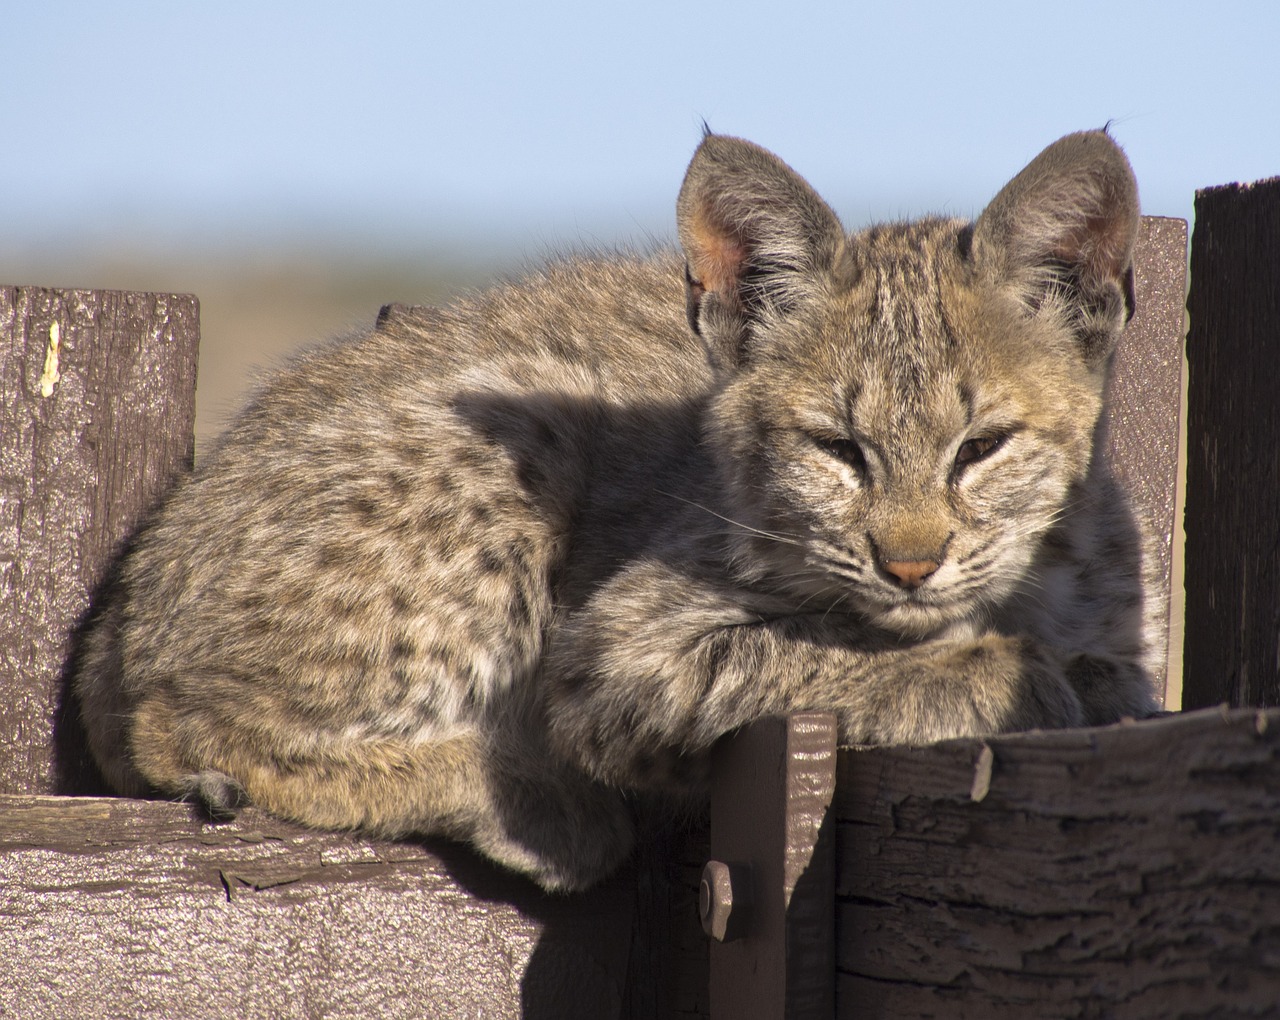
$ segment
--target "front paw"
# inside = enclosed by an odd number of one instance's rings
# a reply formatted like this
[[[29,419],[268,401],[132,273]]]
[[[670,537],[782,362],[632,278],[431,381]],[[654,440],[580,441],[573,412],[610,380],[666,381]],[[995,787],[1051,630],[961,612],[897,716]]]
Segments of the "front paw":
[[[1035,729],[1067,728],[1086,724],[1085,712],[1078,694],[1069,682],[1061,663],[1055,655],[1030,639],[986,635],[959,656],[961,669],[968,680],[976,721],[987,732],[1005,732]]]
[[[1066,660],[1064,667],[1065,675],[1081,700],[1088,725],[1108,725],[1124,718],[1143,719],[1153,715],[1161,709],[1150,677],[1139,661],[1117,658],[1077,654]]]
[[[871,696],[860,710],[855,707],[844,721],[845,738],[860,743],[893,743],[922,744],[950,738],[980,736],[1001,732],[1079,726],[1085,721],[1081,703],[1057,659],[1029,639],[988,634],[973,641],[913,649],[889,676],[874,678],[869,685]]]

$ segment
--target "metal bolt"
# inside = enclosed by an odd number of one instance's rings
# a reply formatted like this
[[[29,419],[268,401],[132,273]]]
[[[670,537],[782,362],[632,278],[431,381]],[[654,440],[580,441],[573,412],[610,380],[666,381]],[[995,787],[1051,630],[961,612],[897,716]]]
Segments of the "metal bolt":
[[[702,872],[699,893],[699,910],[703,928],[708,936],[720,942],[730,941],[741,936],[747,912],[746,893],[749,886],[745,869],[714,860],[706,863]]]

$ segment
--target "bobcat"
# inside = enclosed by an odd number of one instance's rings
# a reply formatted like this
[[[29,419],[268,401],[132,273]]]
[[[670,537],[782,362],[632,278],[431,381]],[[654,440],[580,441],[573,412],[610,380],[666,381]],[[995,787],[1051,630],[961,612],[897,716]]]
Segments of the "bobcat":
[[[774,155],[742,139],[706,134],[678,195],[679,256],[570,258],[525,279],[308,354],[270,383],[137,538],[86,634],[76,683],[95,759],[118,791],[197,798],[219,813],[247,802],[313,826],[456,837],[550,889],[584,888],[620,865],[634,840],[629,795],[652,789],[692,797],[704,786],[709,747],[723,734],[765,714],[824,708],[837,714],[843,742],[919,742],[1027,728],[1098,724],[1153,712],[1141,549],[1132,515],[1094,450],[1109,357],[1132,309],[1131,254],[1139,219],[1136,186],[1125,155],[1103,131],[1058,140],[1006,186],[974,223],[936,217],[848,233],[809,185]]]

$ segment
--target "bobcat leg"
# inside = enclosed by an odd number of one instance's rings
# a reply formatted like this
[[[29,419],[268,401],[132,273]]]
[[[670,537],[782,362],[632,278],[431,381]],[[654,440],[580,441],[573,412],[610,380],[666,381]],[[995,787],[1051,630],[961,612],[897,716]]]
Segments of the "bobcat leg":
[[[231,815],[243,803],[251,803],[275,815],[318,828],[365,831],[389,838],[436,835],[469,842],[480,852],[508,868],[527,874],[548,890],[583,889],[617,868],[629,853],[633,842],[632,820],[621,795],[554,759],[543,749],[524,747],[511,739],[501,748],[469,728],[441,740],[412,742],[386,739],[346,742],[331,749],[267,760],[245,750],[253,741],[228,741],[202,755],[203,768],[180,767],[173,757],[162,763],[156,754],[138,756],[141,769],[163,793],[201,800],[214,817]],[[133,736],[145,738],[148,713],[143,710]]]

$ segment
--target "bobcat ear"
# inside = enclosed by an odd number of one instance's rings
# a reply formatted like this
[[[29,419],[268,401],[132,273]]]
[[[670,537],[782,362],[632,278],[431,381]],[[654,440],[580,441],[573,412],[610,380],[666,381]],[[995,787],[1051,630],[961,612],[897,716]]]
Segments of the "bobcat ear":
[[[1062,308],[1077,333],[1087,362],[1096,366],[1104,363],[1134,309],[1132,255],[1139,223],[1139,205],[1136,181],[1125,154],[1104,130],[1071,134],[1050,145],[1000,191],[976,222],[973,237],[973,254],[978,263],[993,266],[1000,277],[1018,287],[1030,309],[1039,309],[1052,301]]]
[[[812,284],[814,274],[832,266],[844,242],[844,231],[834,213],[799,175],[770,152],[743,140],[708,133],[694,154],[676,203],[679,238],[686,257],[687,309],[691,327],[706,340],[714,357],[726,367],[736,367],[746,360],[750,324],[772,314],[785,314]]]

